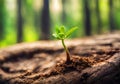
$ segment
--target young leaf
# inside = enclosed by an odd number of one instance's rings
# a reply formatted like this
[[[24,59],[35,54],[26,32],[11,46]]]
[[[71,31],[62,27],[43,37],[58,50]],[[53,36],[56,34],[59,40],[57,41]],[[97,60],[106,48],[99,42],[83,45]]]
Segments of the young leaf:
[[[65,28],[66,27],[62,26],[61,25],[60,30],[61,33],[65,33]]]
[[[68,31],[66,33],[66,38],[70,36],[77,28],[78,27],[74,27],[72,28]]]
[[[58,35],[60,38],[61,39],[65,39],[65,34],[63,33],[59,33]]]
[[[77,27],[72,28],[68,31],[66,33],[65,28],[66,27],[62,26],[58,28],[57,26],[55,33],[53,35],[54,37],[61,40],[66,38],[72,34],[77,28]]]
[[[60,30],[57,26],[55,31],[57,35],[59,32],[60,34]]]
[[[57,39],[59,39],[61,38],[57,35],[59,34],[54,33],[54,34],[51,35]]]

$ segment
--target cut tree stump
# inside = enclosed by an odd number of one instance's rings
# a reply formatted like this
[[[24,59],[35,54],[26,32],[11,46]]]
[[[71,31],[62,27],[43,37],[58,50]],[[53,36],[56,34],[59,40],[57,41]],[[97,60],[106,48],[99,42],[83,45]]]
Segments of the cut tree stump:
[[[120,34],[107,34],[109,35],[105,35],[99,36],[80,39],[66,40],[65,42],[67,45],[69,49],[72,56],[71,57],[71,62],[67,65],[65,62],[66,55],[60,41],[42,41],[31,43],[23,43],[8,47],[0,50],[0,84],[120,84]]]

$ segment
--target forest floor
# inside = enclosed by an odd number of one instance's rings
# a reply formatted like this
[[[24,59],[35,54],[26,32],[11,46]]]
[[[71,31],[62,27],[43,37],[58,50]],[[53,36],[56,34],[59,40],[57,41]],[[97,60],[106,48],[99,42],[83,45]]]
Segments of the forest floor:
[[[71,60],[69,64],[65,64],[66,55],[60,41],[42,41],[31,43],[23,43],[8,47],[0,50],[0,84],[101,84],[100,80],[102,80],[102,83],[103,84],[109,83],[110,84],[119,84],[120,82],[120,68],[115,68],[119,66],[120,66],[120,34],[107,34],[109,35],[104,35],[79,39],[66,40],[65,42],[67,45],[70,51],[71,55]],[[114,71],[112,71],[117,69],[118,73]],[[108,74],[113,73],[112,77],[111,75]],[[110,76],[108,77],[106,80],[106,75],[107,76]],[[110,78],[112,78],[112,82]],[[104,82],[104,79],[101,78],[105,78]],[[115,66],[112,65],[115,64]]]

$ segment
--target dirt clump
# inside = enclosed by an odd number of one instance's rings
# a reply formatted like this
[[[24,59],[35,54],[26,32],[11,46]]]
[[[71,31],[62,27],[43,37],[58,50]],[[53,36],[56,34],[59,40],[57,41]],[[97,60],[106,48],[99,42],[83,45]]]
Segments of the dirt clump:
[[[64,61],[61,62],[56,64],[53,68],[50,73],[44,75],[46,76],[46,77],[59,74],[63,74],[67,73],[71,71],[78,71],[79,72],[84,69],[88,67],[92,67],[90,66],[93,65],[93,60],[91,60],[88,58],[76,56],[72,56],[71,59],[72,60],[68,63],[67,63]]]

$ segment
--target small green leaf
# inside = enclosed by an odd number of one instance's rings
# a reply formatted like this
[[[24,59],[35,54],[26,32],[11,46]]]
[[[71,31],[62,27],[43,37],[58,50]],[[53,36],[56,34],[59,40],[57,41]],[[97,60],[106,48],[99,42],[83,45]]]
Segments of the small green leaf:
[[[76,29],[77,31],[77,27],[74,27],[72,28],[68,31],[66,33],[66,38],[70,36]]]
[[[57,26],[56,30],[56,34],[60,33],[60,30]]]
[[[65,33],[65,28],[66,27],[62,26],[61,25],[60,30],[61,33]]]
[[[72,28],[68,31],[66,33],[65,28],[66,27],[62,26],[60,27],[56,27],[56,30],[54,34],[53,35],[54,37],[60,40],[64,39],[71,35],[77,28],[77,27]]]
[[[58,35],[54,33],[54,34],[51,35],[56,38],[57,36]]]
[[[65,39],[65,34],[63,33],[59,33],[58,35],[60,38],[61,39]]]
[[[51,35],[57,39],[59,39],[61,38],[57,35],[59,34],[54,33],[54,34]]]

